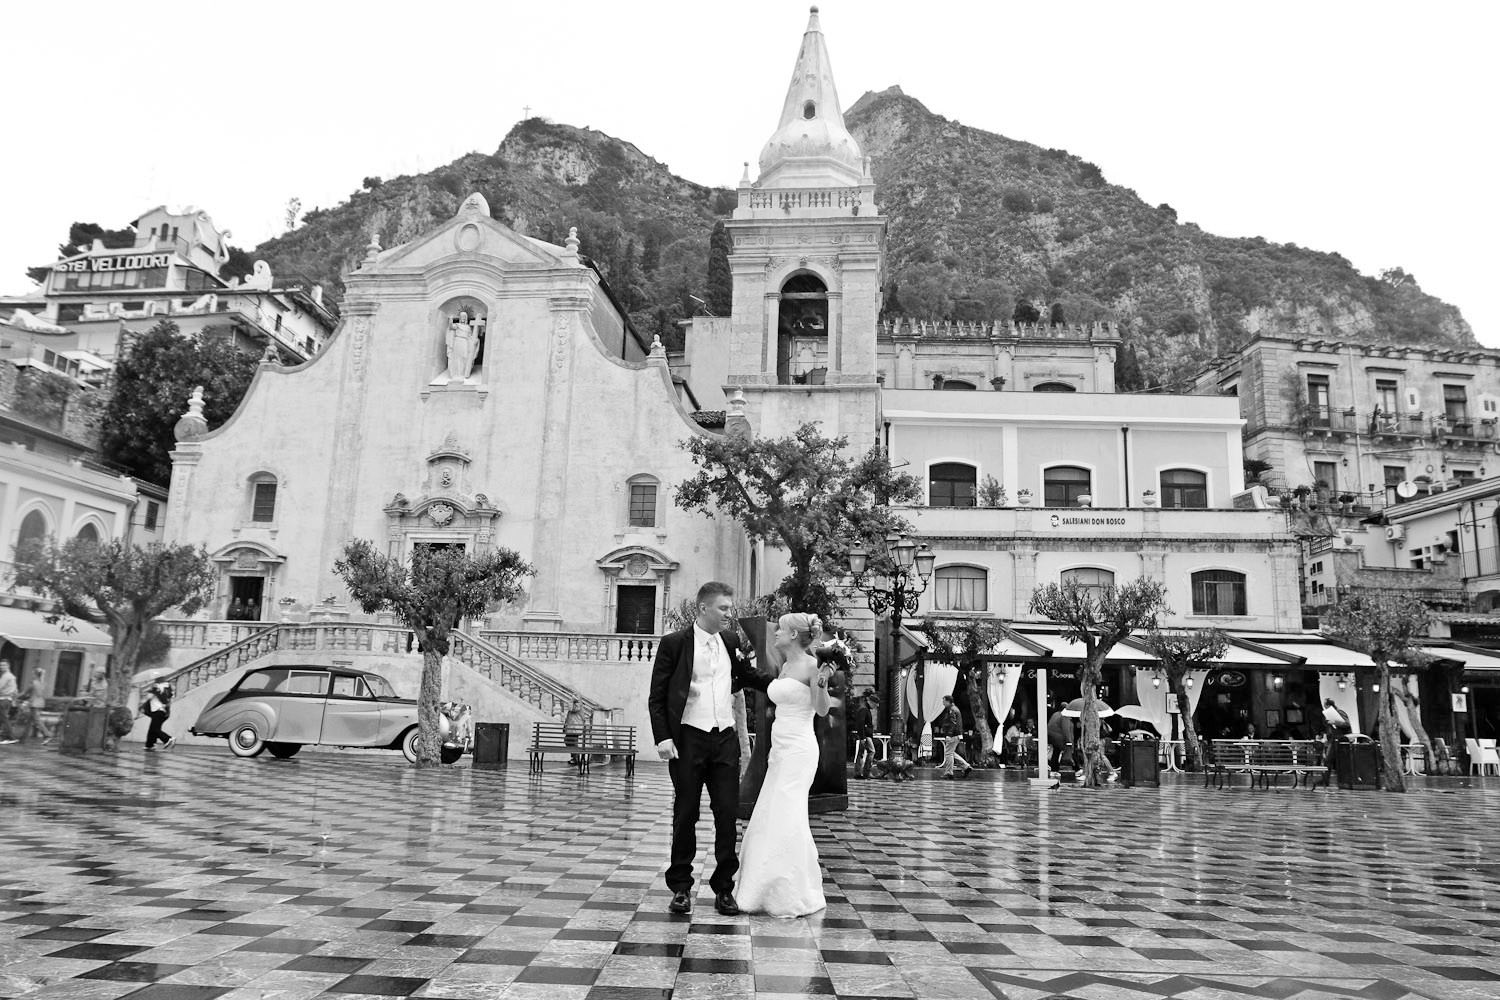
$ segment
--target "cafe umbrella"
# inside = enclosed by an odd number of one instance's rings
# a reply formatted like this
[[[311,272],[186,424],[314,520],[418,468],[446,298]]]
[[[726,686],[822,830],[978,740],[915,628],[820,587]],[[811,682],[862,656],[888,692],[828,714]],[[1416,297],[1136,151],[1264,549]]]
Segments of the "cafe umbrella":
[[[1082,717],[1084,706],[1084,701],[1081,697],[1071,700],[1063,709],[1063,715],[1072,718]],[[1115,710],[1101,700],[1096,700],[1095,704],[1098,716],[1103,719],[1115,715]]]

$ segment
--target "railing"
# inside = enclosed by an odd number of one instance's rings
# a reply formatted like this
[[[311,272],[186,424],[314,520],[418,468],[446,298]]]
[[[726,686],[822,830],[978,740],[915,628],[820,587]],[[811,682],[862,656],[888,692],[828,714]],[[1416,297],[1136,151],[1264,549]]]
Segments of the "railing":
[[[754,209],[781,209],[787,211],[795,209],[846,208],[858,208],[861,204],[861,193],[859,188],[828,188],[795,190],[773,189],[752,189],[741,196],[739,207]]]
[[[504,652],[530,661],[547,660],[561,661],[626,663],[633,662],[652,662],[660,636],[650,635],[501,631],[481,631],[479,637]]]
[[[174,649],[207,649],[235,644],[255,633],[274,627],[276,623],[257,621],[204,621],[178,620],[159,623],[167,635]]]
[[[980,321],[963,321],[903,317],[898,319],[881,321],[877,330],[877,336],[882,339],[1026,339],[1085,341],[1117,338],[1117,333],[1111,323],[1072,324],[1019,324],[1010,320]]]
[[[598,712],[609,720],[611,711],[511,654],[484,640],[461,632],[450,633],[450,655],[483,676],[505,688],[521,699],[530,703],[549,716],[561,717],[576,699],[591,718]]]

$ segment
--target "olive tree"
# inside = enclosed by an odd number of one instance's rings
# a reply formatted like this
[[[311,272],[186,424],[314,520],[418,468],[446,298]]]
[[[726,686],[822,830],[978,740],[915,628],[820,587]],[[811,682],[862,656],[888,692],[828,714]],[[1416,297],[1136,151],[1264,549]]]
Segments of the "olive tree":
[[[54,540],[20,546],[15,553],[13,576],[15,586],[29,588],[56,602],[66,615],[105,622],[111,632],[112,648],[107,678],[106,703],[113,708],[127,706],[133,677],[149,653],[155,619],[173,607],[190,616],[211,599],[217,575],[206,550],[200,546],[156,544],[141,546],[114,539],[105,542],[76,538],[60,545]]]
[[[1154,628],[1141,640],[1147,649],[1160,661],[1167,678],[1169,693],[1176,695],[1179,718],[1183,727],[1184,744],[1190,769],[1199,770],[1204,766],[1202,751],[1191,716],[1190,698],[1185,685],[1185,678],[1190,670],[1205,668],[1222,657],[1227,647],[1226,635],[1217,629],[1198,630],[1185,632],[1169,632]]]
[[[481,614],[494,604],[514,600],[523,594],[521,580],[535,570],[511,549],[502,548],[472,557],[461,547],[416,546],[408,562],[382,554],[366,538],[348,541],[334,568],[365,612],[387,611],[396,615],[415,635],[424,659],[418,697],[418,767],[437,766],[440,757],[439,714],[442,658],[450,651],[450,635],[461,620]]]
[[[1084,646],[1085,651],[1080,677],[1083,731],[1081,747],[1084,755],[1083,784],[1088,787],[1099,787],[1102,773],[1107,769],[1100,737],[1100,718],[1098,712],[1098,692],[1105,659],[1114,646],[1135,632],[1155,628],[1160,614],[1171,614],[1165,603],[1165,586],[1158,581],[1141,577],[1122,585],[1092,586],[1073,580],[1038,587],[1032,594],[1030,608],[1033,613],[1063,626],[1061,635]]]
[[[1396,666],[1404,673],[1426,661],[1418,646],[1427,635],[1432,618],[1431,610],[1419,600],[1405,594],[1350,595],[1331,607],[1322,617],[1322,631],[1324,635],[1368,654],[1375,663],[1378,688],[1376,695],[1379,736],[1384,774],[1383,787],[1390,792],[1405,792],[1400,756],[1398,728],[1394,710],[1394,698],[1401,696],[1410,707],[1414,726],[1420,726],[1420,711],[1406,691],[1403,675],[1402,691],[1398,693],[1393,685],[1391,667]],[[1424,729],[1419,731],[1429,761],[1436,760]]]

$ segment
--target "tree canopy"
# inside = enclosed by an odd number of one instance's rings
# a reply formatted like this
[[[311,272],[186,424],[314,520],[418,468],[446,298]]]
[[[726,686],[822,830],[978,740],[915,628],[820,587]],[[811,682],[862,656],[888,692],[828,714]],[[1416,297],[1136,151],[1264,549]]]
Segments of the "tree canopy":
[[[1226,635],[1218,629],[1167,632],[1154,627],[1142,639],[1143,644],[1161,662],[1168,681],[1168,691],[1177,697],[1179,718],[1182,722],[1184,744],[1190,764],[1195,770],[1203,767],[1202,752],[1192,720],[1189,694],[1183,682],[1191,669],[1203,669],[1222,658],[1227,647]],[[1162,733],[1165,739],[1170,734]]]
[[[235,412],[249,385],[259,360],[242,352],[225,337],[183,335],[171,320],[162,320],[143,333],[127,335],[113,374],[113,393],[106,410],[101,439],[101,451],[137,477],[162,485],[169,483],[171,471],[170,452],[175,447],[174,426],[185,410],[193,388],[204,387],[205,415],[211,428],[220,425]]]
[[[104,542],[76,538],[60,545],[54,540],[22,546],[15,552],[14,585],[32,589],[58,604],[64,613],[81,619],[102,620],[110,627],[113,645],[108,680],[108,704],[121,707],[127,703],[131,679],[138,670],[154,619],[176,607],[186,616],[197,612],[212,596],[218,573],[202,546],[154,544],[142,547],[116,539]]]
[[[887,506],[914,501],[920,494],[920,482],[913,476],[893,470],[884,451],[876,446],[858,459],[846,454],[847,437],[826,438],[815,423],[803,423],[793,434],[777,438],[696,436],[683,444],[701,471],[677,486],[675,503],[684,510],[698,510],[710,517],[725,513],[740,522],[749,538],[786,550],[792,571],[776,589],[796,611],[818,614],[826,621],[836,620],[842,610],[833,584],[847,574],[846,553],[857,543],[877,552],[883,549],[883,538],[891,531],[908,531],[910,526]]]

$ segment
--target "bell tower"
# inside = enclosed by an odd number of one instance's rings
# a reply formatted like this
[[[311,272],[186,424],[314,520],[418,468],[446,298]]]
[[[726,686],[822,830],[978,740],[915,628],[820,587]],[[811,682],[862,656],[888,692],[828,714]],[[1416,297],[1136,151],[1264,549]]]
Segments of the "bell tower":
[[[862,451],[878,423],[876,328],[880,309],[885,219],[877,213],[869,164],[844,123],[816,6],[812,8],[777,127],[759,156],[759,177],[752,184],[748,162],[738,188],[738,205],[727,227],[732,237],[733,304],[727,393],[742,389],[757,434],[785,434],[805,420],[822,420],[825,434],[848,434]]]

